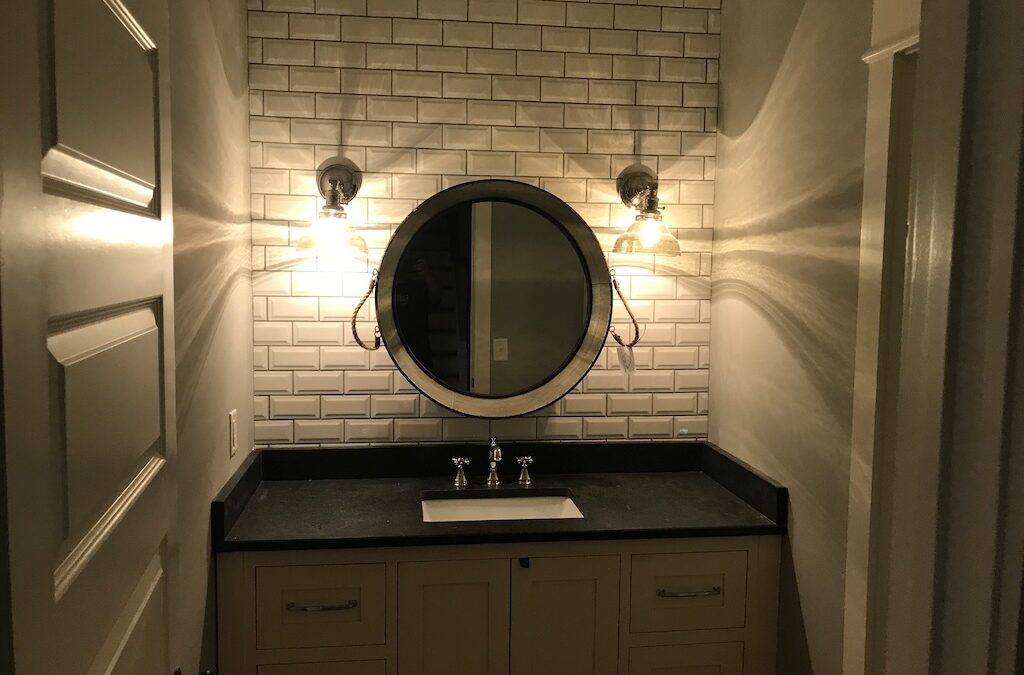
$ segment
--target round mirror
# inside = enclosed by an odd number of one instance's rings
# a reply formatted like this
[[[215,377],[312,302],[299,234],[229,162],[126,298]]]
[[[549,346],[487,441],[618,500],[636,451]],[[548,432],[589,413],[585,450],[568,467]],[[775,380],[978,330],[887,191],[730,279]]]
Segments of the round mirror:
[[[610,319],[610,278],[603,254],[589,227],[573,209],[552,194],[523,183],[496,179],[462,184],[442,192],[421,204],[397,230],[382,260],[377,296],[378,317],[384,342],[402,373],[422,392],[447,408],[473,416],[502,417],[528,413],[549,404],[573,388],[592,366],[604,342]]]

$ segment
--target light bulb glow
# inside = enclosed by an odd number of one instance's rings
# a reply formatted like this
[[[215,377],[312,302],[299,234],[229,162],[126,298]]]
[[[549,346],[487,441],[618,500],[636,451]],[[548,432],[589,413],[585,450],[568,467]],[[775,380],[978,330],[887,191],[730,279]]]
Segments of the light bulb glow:
[[[645,218],[639,233],[639,238],[642,245],[647,248],[650,248],[657,244],[661,237],[661,226],[659,222],[652,218]]]

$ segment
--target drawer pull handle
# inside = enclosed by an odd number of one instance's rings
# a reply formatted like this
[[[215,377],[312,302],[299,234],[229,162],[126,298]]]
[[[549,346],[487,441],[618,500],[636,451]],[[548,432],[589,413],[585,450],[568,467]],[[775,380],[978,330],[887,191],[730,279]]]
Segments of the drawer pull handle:
[[[354,599],[341,604],[327,605],[301,605],[294,602],[287,603],[286,608],[288,612],[327,612],[351,610],[358,606],[358,601]]]
[[[664,589],[658,589],[656,593],[658,597],[665,598],[685,598],[708,597],[717,596],[721,594],[721,587],[716,586],[707,590],[699,591],[685,591],[677,592]]]

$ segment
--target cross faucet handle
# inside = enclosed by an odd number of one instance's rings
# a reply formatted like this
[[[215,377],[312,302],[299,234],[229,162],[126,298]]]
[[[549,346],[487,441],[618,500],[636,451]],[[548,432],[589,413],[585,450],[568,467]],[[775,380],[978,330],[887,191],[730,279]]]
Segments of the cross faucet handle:
[[[501,448],[497,441],[496,437],[490,437],[490,460],[494,462],[501,461],[502,455]]]
[[[467,480],[464,471],[464,467],[469,465],[470,463],[469,459],[464,457],[452,457],[453,464],[458,468],[454,482],[455,487],[465,487],[467,484]]]
[[[522,456],[515,459],[521,467],[521,470],[518,481],[519,485],[530,485],[532,481],[527,467],[533,463],[533,460],[531,456]]]

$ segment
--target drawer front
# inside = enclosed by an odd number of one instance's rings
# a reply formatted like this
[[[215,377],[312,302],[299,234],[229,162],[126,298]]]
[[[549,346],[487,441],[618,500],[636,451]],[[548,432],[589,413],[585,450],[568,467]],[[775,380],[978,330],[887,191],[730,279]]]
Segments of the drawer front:
[[[747,553],[742,551],[631,555],[631,580],[630,631],[636,633],[704,629],[741,628],[745,623]]]
[[[263,665],[257,668],[257,675],[386,675],[386,661],[381,660],[374,661],[330,662],[295,664],[285,664]]]
[[[257,567],[256,572],[256,603],[257,649],[323,647],[384,644],[385,640],[385,564],[369,564]]]
[[[717,643],[710,644],[676,645],[631,648],[629,656],[629,675],[742,675],[743,661],[743,643]]]

